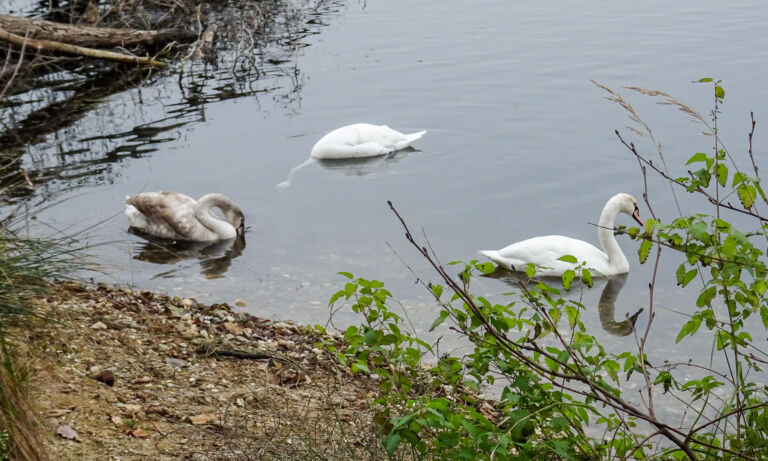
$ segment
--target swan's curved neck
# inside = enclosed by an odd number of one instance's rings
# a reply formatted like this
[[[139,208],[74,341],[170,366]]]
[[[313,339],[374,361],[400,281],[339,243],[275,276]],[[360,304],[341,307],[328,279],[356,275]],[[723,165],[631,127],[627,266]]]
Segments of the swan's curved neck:
[[[211,193],[201,197],[195,208],[195,215],[199,222],[214,233],[221,239],[230,239],[236,237],[237,233],[233,225],[219,218],[213,213],[212,208],[217,207],[221,209],[227,208],[231,208],[233,205],[230,200],[220,194]]]
[[[289,171],[288,178],[284,181],[275,186],[279,189],[283,189],[289,187],[291,183],[293,177],[296,171],[316,161],[314,157],[310,156],[309,158],[302,163],[294,167]]]
[[[621,250],[615,238],[613,229],[615,220],[620,211],[620,206],[618,202],[610,200],[605,206],[601,213],[598,225],[598,236],[602,247],[608,258],[609,265],[614,268],[629,268],[628,260]]]

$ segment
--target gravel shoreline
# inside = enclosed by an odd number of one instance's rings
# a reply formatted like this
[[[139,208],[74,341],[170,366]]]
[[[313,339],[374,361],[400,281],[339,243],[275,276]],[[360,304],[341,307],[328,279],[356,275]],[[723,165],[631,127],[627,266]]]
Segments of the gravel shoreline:
[[[376,384],[368,379],[350,376],[318,343],[338,339],[289,322],[274,322],[235,311],[225,304],[202,305],[195,300],[102,285],[91,287],[70,283],[58,283],[54,294],[38,301],[40,317],[29,327],[15,331],[20,354],[27,357],[33,371],[31,395],[41,414],[52,459],[172,460],[255,459],[380,459],[386,456],[373,434],[370,402],[376,398]]]

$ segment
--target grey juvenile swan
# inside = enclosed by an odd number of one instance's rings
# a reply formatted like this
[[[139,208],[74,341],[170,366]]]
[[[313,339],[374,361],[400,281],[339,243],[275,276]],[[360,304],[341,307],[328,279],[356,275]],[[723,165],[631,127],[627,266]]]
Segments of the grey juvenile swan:
[[[159,192],[144,192],[131,197],[126,197],[126,206],[125,213],[133,229],[161,238],[188,241],[211,241],[232,239],[244,233],[244,214],[228,197],[218,193],[212,193],[202,196],[198,201],[178,192],[161,191]],[[223,216],[223,220],[213,213],[212,208],[218,208]]]

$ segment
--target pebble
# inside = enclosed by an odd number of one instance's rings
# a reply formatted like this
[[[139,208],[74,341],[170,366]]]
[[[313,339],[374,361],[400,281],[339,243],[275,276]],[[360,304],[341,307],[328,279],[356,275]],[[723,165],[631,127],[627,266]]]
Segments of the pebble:
[[[243,307],[247,306],[247,303],[243,300],[241,299],[239,299],[235,301],[235,305],[239,307]]]
[[[180,369],[181,368],[188,367],[189,363],[185,360],[168,357],[165,358],[165,363],[169,365],[174,368]]]
[[[105,330],[108,328],[107,327],[103,322],[99,321],[90,326],[91,329],[96,330]]]

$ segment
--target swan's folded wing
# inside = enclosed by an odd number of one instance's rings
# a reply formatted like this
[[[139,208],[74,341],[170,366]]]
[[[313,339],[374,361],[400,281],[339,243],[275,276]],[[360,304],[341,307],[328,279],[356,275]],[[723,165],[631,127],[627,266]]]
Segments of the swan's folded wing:
[[[146,217],[149,226],[156,229],[148,229],[151,233],[168,238],[189,238],[198,224],[194,214],[195,200],[183,194],[163,191],[161,192],[146,192],[127,199],[126,203],[132,205]]]
[[[608,261],[605,253],[587,242],[559,235],[551,235],[536,237],[512,244],[498,251],[498,255],[520,270],[524,269],[525,265],[531,263],[537,266],[548,268],[552,271],[542,271],[543,276],[550,273],[561,273],[565,270],[573,268],[573,265],[559,260],[563,255],[571,255],[576,257],[579,263],[586,261],[590,265],[599,270]]]

